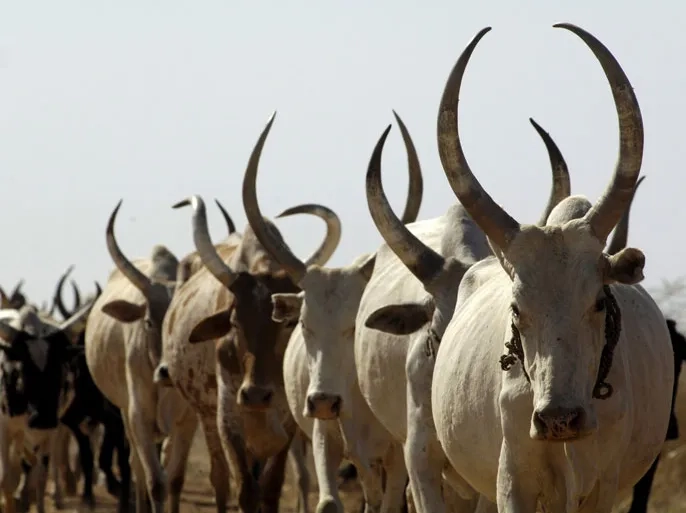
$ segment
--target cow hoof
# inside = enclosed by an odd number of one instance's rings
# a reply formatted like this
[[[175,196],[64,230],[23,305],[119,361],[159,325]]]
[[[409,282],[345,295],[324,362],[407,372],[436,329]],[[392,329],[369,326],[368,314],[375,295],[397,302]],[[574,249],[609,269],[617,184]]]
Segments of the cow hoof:
[[[65,491],[66,495],[71,496],[76,495],[77,491],[77,480],[74,472],[69,469],[64,473],[64,477]]]
[[[115,497],[119,497],[121,493],[121,485],[119,481],[112,476],[107,478],[107,482],[106,487],[109,494]]]
[[[339,513],[338,507],[335,500],[331,497],[327,497],[318,503],[316,510],[316,513]]]
[[[93,495],[89,495],[91,496],[83,496],[82,499],[81,503],[85,505],[90,509],[94,509],[95,507],[95,499]]]

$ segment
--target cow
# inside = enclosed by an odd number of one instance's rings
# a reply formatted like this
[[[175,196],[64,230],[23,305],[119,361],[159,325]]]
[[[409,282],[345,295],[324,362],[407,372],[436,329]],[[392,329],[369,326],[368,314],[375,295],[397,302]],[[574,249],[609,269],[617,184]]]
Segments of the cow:
[[[7,295],[2,287],[0,287],[0,309],[15,309],[17,310],[22,307],[26,302],[26,297],[22,294],[21,289],[25,281],[22,278],[15,286],[10,294],[11,295]]]
[[[442,476],[445,459],[435,434],[430,407],[430,387],[435,359],[435,352],[454,309],[458,286],[466,270],[491,254],[484,234],[461,205],[454,205],[441,217],[405,226],[394,214],[383,191],[380,173],[382,149],[390,129],[390,124],[376,146],[369,164],[366,181],[367,200],[370,213],[385,242],[378,252],[377,263],[368,288],[363,296],[357,315],[358,330],[355,339],[355,354],[360,386],[371,409],[404,448],[405,463],[409,474],[413,499],[418,511],[443,511]],[[544,224],[553,207],[570,194],[570,181],[567,166],[557,146],[547,132],[531,118],[531,123],[545,144],[550,159],[553,179],[549,200],[538,224]],[[378,384],[380,374],[387,377],[382,386]],[[460,507],[460,499],[453,496],[454,507]],[[465,508],[472,509],[474,505],[464,504]],[[428,324],[428,329],[419,330]]]
[[[74,376],[71,368],[72,358],[84,349],[72,346],[67,334],[70,327],[81,320],[90,311],[91,303],[57,326],[43,322],[34,306],[26,304],[19,309],[4,309],[0,311],[0,413],[0,483],[5,503],[5,513],[11,513],[15,510],[14,493],[19,486],[23,505],[28,506],[28,491],[35,482],[37,510],[44,513],[44,497],[50,445],[58,424],[58,420],[73,398],[73,384]]]
[[[281,365],[286,342],[294,326],[278,324],[271,319],[271,294],[277,292],[294,292],[298,290],[288,276],[259,243],[250,224],[241,236],[231,237],[223,243],[213,245],[208,234],[204,204],[199,195],[175,204],[175,208],[189,205],[193,207],[193,236],[198,255],[205,267],[196,271],[180,286],[171,306],[163,328],[163,361],[155,373],[159,383],[171,382],[198,411],[211,455],[211,478],[214,488],[226,491],[223,499],[216,502],[223,507],[228,490],[228,460],[238,482],[238,503],[243,512],[253,511],[261,505],[267,511],[277,510],[289,445],[297,427],[290,414],[283,391]],[[340,222],[335,214],[324,206],[304,205],[290,210],[310,213],[323,218],[327,226],[326,239],[307,261],[322,265],[330,258],[340,239]],[[299,488],[301,508],[307,508],[307,472],[300,457]],[[253,475],[253,460],[263,461],[270,458],[257,484]],[[278,234],[277,229],[270,223],[270,229]]]
[[[437,122],[437,137],[442,167],[457,198],[488,237],[496,257],[483,260],[468,270],[459,286],[457,304],[437,352],[431,391],[432,413],[438,439],[451,467],[467,486],[496,504],[499,512],[535,511],[538,503],[544,511],[592,511],[610,513],[618,493],[631,488],[649,468],[660,451],[668,425],[673,377],[673,355],[664,316],[651,296],[640,285],[646,256],[637,248],[626,248],[611,257],[603,252],[606,239],[626,209],[640,171],[643,145],[642,117],[631,84],[611,52],[591,34],[573,24],[560,23],[553,26],[566,29],[581,38],[599,60],[611,87],[619,120],[620,152],[614,175],[600,199],[594,205],[583,196],[570,196],[554,207],[545,226],[521,225],[491,198],[471,172],[460,143],[457,112],[460,85],[466,64],[478,42],[491,28],[482,29],[467,46],[451,72],[444,89]]]
[[[178,264],[177,258],[163,245],[155,245],[149,258],[130,261],[120,249],[114,234],[114,223],[122,203],[121,199],[110,215],[106,231],[107,248],[116,268],[111,274],[89,317],[85,333],[86,361],[94,382],[106,398],[119,408],[130,445],[130,457],[135,480],[136,512],[143,513],[151,509],[155,513],[162,513],[168,483],[171,513],[179,513],[180,490],[173,485],[183,482],[187,458],[197,425],[197,417],[185,400],[172,388],[161,388],[153,383],[153,373],[160,360],[162,323],[174,291]],[[168,449],[164,471],[161,463],[158,444],[163,441]]]
[[[297,293],[282,293],[272,295],[274,321],[297,324],[290,338],[284,357],[283,372],[285,389],[291,412],[300,427],[312,441],[315,464],[319,486],[319,500],[317,511],[343,511],[336,485],[335,472],[344,456],[352,460],[359,469],[367,507],[377,511],[382,500],[380,477],[375,470],[383,467],[386,472],[386,492],[385,509],[398,511],[402,506],[407,478],[400,448],[373,416],[360,394],[354,368],[353,344],[355,332],[355,317],[360,299],[374,267],[376,254],[360,255],[351,265],[338,268],[325,268],[318,265],[307,266],[274,240],[260,239],[269,232],[263,228],[255,231],[264,247],[270,248],[272,257],[279,262],[302,291]],[[411,137],[400,117],[394,112],[407,149],[410,182],[403,222],[412,222],[416,219],[421,203],[423,185],[420,165]],[[252,223],[263,223],[262,219],[256,215]]]

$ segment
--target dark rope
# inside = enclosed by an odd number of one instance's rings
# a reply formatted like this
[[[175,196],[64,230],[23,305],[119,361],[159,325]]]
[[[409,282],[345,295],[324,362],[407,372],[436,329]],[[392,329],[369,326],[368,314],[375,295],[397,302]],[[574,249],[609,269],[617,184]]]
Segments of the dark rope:
[[[593,398],[605,400],[613,395],[613,387],[606,381],[612,366],[614,353],[621,333],[621,311],[609,286],[605,285],[603,288],[606,296],[604,300],[606,312],[605,325],[604,331],[606,342],[603,348],[596,382],[593,392]],[[519,331],[513,321],[511,325],[512,335],[511,341],[504,344],[508,352],[500,357],[500,364],[503,371],[507,371],[519,361],[522,365],[524,375],[530,384],[530,378],[524,365],[524,354]]]

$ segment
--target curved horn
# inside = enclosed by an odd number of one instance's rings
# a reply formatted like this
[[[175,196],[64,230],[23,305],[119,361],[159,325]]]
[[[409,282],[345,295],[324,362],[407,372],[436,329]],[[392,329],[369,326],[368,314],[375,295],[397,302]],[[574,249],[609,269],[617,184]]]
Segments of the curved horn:
[[[16,285],[10,295],[10,301],[14,301],[18,299],[22,296],[21,291],[21,289],[24,283],[24,279],[20,279],[20,280]]]
[[[236,230],[235,225],[233,221],[228,213],[221,203],[220,203],[218,199],[214,200],[222,215],[224,219],[227,226],[229,235],[233,234]]]
[[[53,300],[53,306],[56,307],[62,317],[66,319],[70,317],[71,313],[64,305],[62,297],[62,293],[63,285],[70,273],[73,271],[74,267],[72,264],[66,271],[59,279],[56,287],[55,294]]]
[[[520,230],[520,224],[497,204],[483,188],[470,169],[461,146],[458,127],[458,103],[460,88],[466,66],[476,45],[491,28],[487,26],[475,36],[463,52],[451,72],[445,86],[441,100],[437,124],[437,134],[439,153],[443,169],[456,196],[474,220],[484,232],[502,251],[506,250],[510,243]]]
[[[2,287],[0,287],[0,308],[4,309],[11,308],[11,304],[10,300]]]
[[[114,234],[114,225],[117,214],[121,206],[123,200],[120,200],[110,216],[106,231],[106,239],[108,251],[117,268],[147,299],[151,286],[151,280],[146,276],[128,260],[119,247]]]
[[[628,232],[630,212],[635,193],[642,182],[645,178],[645,176],[643,176],[638,179],[628,205],[621,219],[615,228],[613,236],[605,252],[611,255],[615,254],[626,247],[628,238]]]
[[[568,167],[557,145],[550,136],[533,118],[529,118],[529,120],[543,141],[549,156],[553,178],[551,190],[548,202],[544,211],[537,224],[544,227],[551,212],[558,203],[571,195],[571,185]]]
[[[102,293],[102,289],[99,283],[100,282],[95,281],[95,285],[96,289],[95,296],[96,300]]]
[[[609,234],[622,216],[631,200],[641,167],[642,161],[644,137],[641,112],[631,84],[619,63],[608,49],[596,38],[581,28],[569,23],[558,23],[553,27],[567,29],[582,39],[594,54],[601,65],[611,88],[618,118],[620,135],[619,156],[613,176],[601,197],[586,214],[585,218],[591,226],[595,235],[601,242],[605,242]]]
[[[420,162],[412,139],[404,123],[394,109],[393,114],[400,129],[403,140],[406,148],[410,178],[407,198],[404,211],[401,220],[403,224],[408,224],[416,221],[422,201],[423,193],[423,180]]]
[[[443,257],[425,245],[411,233],[403,223],[394,213],[384,192],[381,180],[381,160],[383,147],[392,125],[388,125],[375,147],[369,163],[366,178],[366,192],[368,207],[371,215],[378,230],[388,245],[408,269],[425,285],[433,279],[443,267],[444,263]]]
[[[76,283],[73,279],[70,282],[72,287],[74,298],[74,307],[73,311],[74,311],[78,310],[81,306],[81,299],[80,292]]]
[[[272,257],[277,260],[295,283],[299,283],[306,271],[305,264],[296,257],[292,253],[281,240],[271,237],[270,232],[262,216],[256,197],[256,178],[261,152],[274,120],[276,111],[270,117],[257,142],[251,154],[244,177],[242,194],[244,207],[248,221],[257,238]]]
[[[194,195],[189,198],[181,201],[171,207],[175,209],[190,205],[193,209],[192,225],[193,233],[193,240],[201,260],[213,276],[228,288],[232,285],[236,278],[236,274],[227,266],[218,254],[211,240],[208,229],[205,204],[200,195]]]
[[[342,229],[340,219],[335,212],[324,206],[317,204],[302,204],[285,210],[276,217],[281,218],[303,213],[313,215],[318,217],[325,221],[327,230],[325,238],[319,247],[303,264],[306,268],[312,265],[318,265],[323,266],[332,256],[340,242]]]

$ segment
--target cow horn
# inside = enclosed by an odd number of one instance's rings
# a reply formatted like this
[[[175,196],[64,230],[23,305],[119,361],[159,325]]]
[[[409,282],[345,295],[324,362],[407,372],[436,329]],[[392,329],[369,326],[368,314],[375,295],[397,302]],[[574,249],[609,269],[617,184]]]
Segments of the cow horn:
[[[71,282],[74,298],[74,307],[73,311],[76,311],[81,305],[81,299],[80,292],[76,283],[73,279]]]
[[[200,195],[194,195],[171,206],[175,209],[190,205],[193,210],[192,224],[194,244],[203,263],[214,277],[218,280],[225,286],[230,287],[235,280],[237,276],[224,262],[218,254],[211,240],[208,229],[205,204]]]
[[[11,304],[10,300],[2,287],[0,287],[0,307],[3,309],[11,308]]]
[[[642,116],[632,85],[620,65],[610,51],[592,35],[577,26],[567,23],[558,23],[553,27],[567,29],[582,39],[594,54],[601,65],[611,88],[618,118],[620,135],[618,159],[613,176],[601,197],[585,215],[596,237],[604,243],[610,233],[627,209],[633,195],[635,185],[641,169],[644,138]]]
[[[439,153],[443,169],[456,196],[474,220],[488,237],[504,252],[521,229],[519,223],[495,202],[483,188],[470,169],[461,146],[458,127],[458,103],[460,88],[466,66],[476,45],[491,28],[487,26],[476,35],[462,53],[449,76],[442,95],[437,123],[437,134]]]
[[[407,200],[401,220],[403,224],[408,224],[414,222],[417,218],[422,201],[423,191],[423,180],[421,167],[414,143],[404,123],[394,109],[393,114],[399,126],[406,149],[408,160],[408,166],[410,177]]]
[[[272,237],[259,208],[256,195],[256,178],[261,152],[274,120],[276,111],[270,117],[251,153],[244,177],[242,193],[244,207],[248,221],[258,240],[273,258],[278,261],[296,285],[302,279],[306,272],[305,264],[296,257],[292,253],[281,240]]]
[[[18,299],[22,296],[21,291],[21,289],[24,283],[24,279],[20,279],[20,280],[16,285],[10,295],[10,301],[14,301]]]
[[[108,251],[117,268],[147,299],[152,284],[149,278],[142,273],[130,260],[128,260],[119,247],[114,234],[114,224],[123,200],[120,200],[111,214],[108,223],[106,231],[106,239]]]
[[[95,299],[90,299],[92,300],[87,301],[85,305],[76,310],[72,315],[60,324],[58,330],[63,331],[69,328],[81,320],[89,314],[95,302]]]
[[[95,298],[97,299],[102,293],[102,288],[99,282],[95,281],[95,289],[96,287]]]
[[[443,267],[445,262],[443,257],[421,242],[395,215],[384,192],[381,180],[381,160],[383,147],[392,125],[388,125],[375,147],[369,163],[366,178],[366,191],[368,207],[377,228],[388,245],[409,270],[426,286],[440,271]]]
[[[340,219],[335,212],[324,206],[317,204],[302,204],[285,210],[276,217],[281,218],[299,214],[310,214],[318,217],[325,221],[327,233],[324,240],[319,247],[303,264],[306,268],[312,265],[318,265],[323,266],[331,257],[335,251],[340,241],[342,229]]]
[[[613,255],[625,248],[627,244],[630,212],[635,193],[642,182],[645,178],[645,176],[641,176],[638,180],[634,188],[634,191],[629,201],[629,203],[621,219],[615,228],[612,239],[606,250],[609,255]]]
[[[567,165],[558,147],[552,138],[533,118],[529,118],[529,120],[543,141],[549,156],[553,178],[551,190],[548,202],[544,211],[537,224],[540,226],[545,226],[548,218],[555,206],[571,194],[571,188],[570,177]]]
[[[62,293],[63,285],[70,273],[73,271],[74,267],[72,264],[66,271],[59,279],[56,287],[55,294],[53,300],[53,307],[56,307],[63,318],[66,319],[70,317],[71,313],[64,305],[62,297]]]
[[[221,213],[224,219],[227,226],[229,235],[235,233],[236,229],[235,225],[232,219],[226,210],[217,198],[215,202]]]

